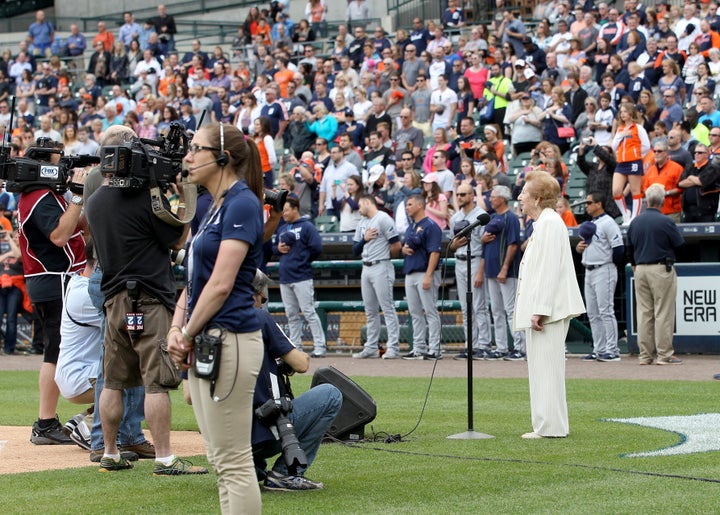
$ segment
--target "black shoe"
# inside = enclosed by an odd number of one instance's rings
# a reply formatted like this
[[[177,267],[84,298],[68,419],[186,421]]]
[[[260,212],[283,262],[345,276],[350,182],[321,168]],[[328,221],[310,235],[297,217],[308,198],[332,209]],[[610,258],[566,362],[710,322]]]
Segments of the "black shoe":
[[[427,353],[422,355],[422,359],[425,360],[430,360],[434,361],[443,359],[441,354]]]
[[[27,354],[32,355],[43,355],[44,353],[44,351],[36,348],[31,348],[28,352],[27,350]]]
[[[52,424],[48,427],[44,429],[40,428],[38,421],[33,424],[30,442],[36,445],[75,445],[75,443],[63,432],[62,427],[57,416],[56,416]]]

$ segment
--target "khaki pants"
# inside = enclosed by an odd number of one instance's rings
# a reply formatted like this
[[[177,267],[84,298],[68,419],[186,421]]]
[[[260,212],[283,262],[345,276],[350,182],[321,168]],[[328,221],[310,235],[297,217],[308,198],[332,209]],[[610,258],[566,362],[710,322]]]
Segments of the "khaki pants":
[[[653,354],[657,354],[657,361],[666,361],[671,358],[674,352],[672,344],[675,318],[675,307],[677,283],[677,278],[674,268],[667,272],[665,264],[653,264],[651,265],[637,265],[635,273],[635,290],[637,302],[637,330],[640,362],[650,362],[653,358]]]
[[[208,460],[216,472],[222,514],[261,513],[261,497],[254,466],[251,444],[251,435],[253,416],[253,395],[257,377],[262,365],[264,347],[260,330],[250,333],[225,333],[221,353],[220,369],[214,392],[214,398],[209,397],[210,380],[196,378],[194,371],[189,374],[189,383],[195,415],[206,446]]]

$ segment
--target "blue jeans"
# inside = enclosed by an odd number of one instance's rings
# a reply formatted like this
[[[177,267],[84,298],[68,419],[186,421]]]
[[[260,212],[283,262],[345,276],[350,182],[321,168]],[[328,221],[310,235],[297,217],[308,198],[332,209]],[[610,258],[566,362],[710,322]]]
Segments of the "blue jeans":
[[[4,342],[4,352],[11,353],[15,350],[17,339],[17,321],[19,308],[22,302],[23,295],[21,290],[14,286],[0,289],[0,322],[1,324],[3,314],[6,313],[7,317]]]
[[[342,394],[339,389],[330,384],[321,384],[310,389],[293,400],[293,411],[288,416],[295,429],[296,435],[302,448],[306,455],[309,469],[314,460],[323,437],[341,409],[342,403]],[[265,460],[282,452],[279,440],[262,446],[254,446],[253,452],[257,468],[265,469]],[[283,475],[289,475],[282,453],[275,462],[272,470]],[[308,469],[298,470],[298,474],[304,473]]]
[[[141,425],[144,418],[144,387],[140,386],[123,390],[123,413],[118,432],[118,446],[130,446],[142,443],[146,441]],[[95,408],[91,433],[91,450],[98,450],[104,448],[103,434],[100,419],[100,394],[104,385],[103,358],[101,354],[95,387]],[[89,281],[88,292],[95,307],[103,312],[104,297],[100,288],[102,273],[100,269],[96,267]],[[103,317],[103,333],[104,331],[104,315]]]

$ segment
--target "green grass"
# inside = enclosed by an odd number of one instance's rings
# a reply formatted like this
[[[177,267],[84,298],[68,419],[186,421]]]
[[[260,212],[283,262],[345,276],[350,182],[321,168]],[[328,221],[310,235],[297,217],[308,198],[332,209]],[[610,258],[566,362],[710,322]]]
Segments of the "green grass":
[[[476,441],[447,440],[446,436],[467,430],[465,379],[435,379],[424,416],[417,430],[398,444],[368,443],[352,446],[325,444],[307,476],[325,483],[324,491],[300,493],[263,493],[263,512],[280,514],[335,513],[430,513],[717,513],[720,484],[669,477],[673,475],[720,480],[720,452],[656,458],[622,458],[620,454],[658,449],[678,442],[679,437],[671,432],[601,421],[605,418],[677,415],[716,412],[720,385],[713,382],[569,380],[568,389],[571,432],[570,438],[524,441],[518,435],[530,430],[527,381],[523,379],[475,380],[475,430],[495,435],[495,439]],[[5,513],[71,513],[80,508],[87,513],[210,513],[219,511],[214,476],[151,478],[151,462],[141,462],[134,471],[100,476],[94,468],[2,476],[0,493]],[[416,423],[427,388],[427,379],[360,377],[354,379],[376,399],[379,414],[371,426],[376,433],[407,433]],[[28,372],[3,372],[0,379],[0,425],[30,425],[35,417],[37,397],[36,374]],[[190,407],[183,405],[180,394],[173,394],[173,429],[197,429]],[[71,416],[78,408],[62,401],[59,409],[62,419]],[[296,393],[308,388],[310,377],[293,379]],[[204,457],[193,457],[195,463],[206,464]]]

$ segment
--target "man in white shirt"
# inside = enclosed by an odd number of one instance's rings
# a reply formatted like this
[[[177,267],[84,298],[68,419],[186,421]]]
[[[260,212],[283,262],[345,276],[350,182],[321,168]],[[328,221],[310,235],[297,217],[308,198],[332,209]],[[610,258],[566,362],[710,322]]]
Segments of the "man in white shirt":
[[[441,74],[438,78],[438,89],[434,90],[431,96],[431,124],[433,133],[437,128],[446,128],[450,127],[453,119],[457,110],[457,106],[458,98],[456,92],[447,87],[448,79],[447,74]]]

